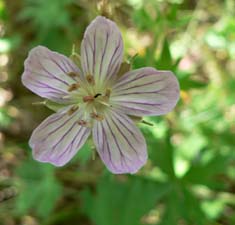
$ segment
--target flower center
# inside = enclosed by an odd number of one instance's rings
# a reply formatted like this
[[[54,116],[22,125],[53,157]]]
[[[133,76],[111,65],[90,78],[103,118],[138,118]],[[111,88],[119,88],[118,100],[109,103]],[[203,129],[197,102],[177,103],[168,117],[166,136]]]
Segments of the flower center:
[[[82,116],[78,123],[79,125],[87,127],[92,127],[94,120],[98,121],[102,121],[104,118],[104,113],[107,108],[112,107],[109,100],[110,100],[111,89],[109,88],[101,87],[96,84],[93,76],[88,74],[85,78],[74,72],[67,73],[67,75],[74,79],[75,82],[68,87],[69,95],[64,98],[72,99],[72,102],[74,102],[68,112],[68,115],[72,115],[74,113],[79,109]]]

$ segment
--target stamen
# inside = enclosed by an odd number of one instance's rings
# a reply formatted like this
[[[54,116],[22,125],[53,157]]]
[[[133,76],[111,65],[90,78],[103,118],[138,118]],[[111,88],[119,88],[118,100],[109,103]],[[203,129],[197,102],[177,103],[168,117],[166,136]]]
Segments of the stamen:
[[[70,99],[72,97],[69,95],[65,95],[67,96],[63,96],[62,99]]]
[[[67,74],[67,75],[73,78],[75,77],[79,77],[80,75],[78,73],[74,72],[70,72],[68,73]]]
[[[84,102],[92,102],[94,99],[94,97],[92,96],[84,96],[83,99]]]
[[[69,92],[71,92],[78,89],[80,86],[80,84],[78,83],[73,83],[75,84],[71,84],[68,89]]]
[[[98,120],[96,121],[100,121],[104,120],[104,116],[101,115],[93,112],[92,114],[91,112],[91,118]]]
[[[84,120],[79,120],[78,123],[80,126],[85,126],[86,127],[88,123]]]
[[[81,126],[91,128],[92,126],[92,124],[91,123],[84,120],[79,120],[77,123]]]
[[[109,98],[111,93],[111,89],[109,87],[107,90],[106,88],[105,96]]]
[[[87,80],[89,84],[94,85],[95,83],[94,77],[92,75],[88,74],[86,77]]]
[[[79,106],[75,105],[73,106],[69,109],[67,113],[69,116],[73,114],[73,113],[79,109]]]
[[[97,101],[101,104],[109,107],[112,107],[112,105],[111,105],[106,102],[102,101]]]

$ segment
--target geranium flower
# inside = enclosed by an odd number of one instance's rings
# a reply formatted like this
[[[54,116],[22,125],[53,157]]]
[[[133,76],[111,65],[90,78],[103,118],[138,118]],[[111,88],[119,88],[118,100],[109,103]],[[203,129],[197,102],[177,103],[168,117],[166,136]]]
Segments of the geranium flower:
[[[115,23],[99,15],[86,29],[81,46],[81,69],[69,58],[56,52],[51,51],[45,47],[39,46],[31,50],[25,62],[25,68],[22,78],[23,84],[33,92],[40,96],[65,106],[61,109],[44,120],[33,132],[29,142],[33,152],[34,159],[43,162],[48,162],[58,166],[63,166],[78,152],[91,134],[98,153],[109,170],[114,173],[135,173],[146,163],[147,157],[146,143],[143,135],[129,116],[155,116],[165,114],[173,109],[179,99],[179,84],[173,73],[169,71],[160,71],[150,67],[146,67],[128,72],[121,76],[117,76],[123,57],[123,42],[121,34]]]

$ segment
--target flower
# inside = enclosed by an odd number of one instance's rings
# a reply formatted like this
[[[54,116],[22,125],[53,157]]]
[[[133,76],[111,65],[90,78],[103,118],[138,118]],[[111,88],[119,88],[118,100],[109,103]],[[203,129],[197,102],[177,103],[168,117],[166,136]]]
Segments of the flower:
[[[31,50],[25,62],[25,68],[22,78],[23,84],[33,92],[40,96],[65,106],[61,109],[44,120],[33,132],[29,142],[33,152],[33,157],[38,161],[51,163],[57,166],[62,166],[70,160],[84,144],[92,133],[94,143],[100,157],[110,171],[117,174],[122,173],[135,173],[146,163],[147,157],[146,143],[143,135],[129,116],[161,115],[167,113],[173,109],[179,98],[179,83],[171,71],[160,71],[150,67],[143,68],[127,72],[121,76],[117,76],[123,57],[123,42],[121,34],[115,23],[104,17],[98,16],[86,29],[81,46],[81,69],[72,60],[61,54],[51,51],[45,47],[39,46]]]

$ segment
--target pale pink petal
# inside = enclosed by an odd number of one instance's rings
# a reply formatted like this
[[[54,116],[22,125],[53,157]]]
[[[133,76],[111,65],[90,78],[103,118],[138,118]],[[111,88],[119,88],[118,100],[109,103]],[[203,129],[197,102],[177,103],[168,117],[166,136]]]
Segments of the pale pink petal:
[[[84,127],[80,126],[77,122],[81,116],[81,112],[76,112],[69,116],[66,109],[51,115],[51,116],[44,120],[33,132],[29,143],[33,151],[33,157],[37,160],[43,162],[48,162],[57,166],[62,166],[68,162],[77,152],[83,145],[86,141],[91,132],[89,128]]]
[[[110,171],[116,174],[129,173],[134,173],[138,171],[146,162],[147,158],[147,153],[145,139],[140,131],[129,117],[123,114],[121,114],[112,110],[105,115],[105,119],[100,122],[96,122],[93,131],[93,139],[100,157]]]
[[[132,115],[140,116],[155,115],[160,115],[165,114],[171,111],[175,106],[179,98],[180,91],[179,90],[179,84],[175,76],[172,72],[168,71],[159,71],[153,68],[148,67],[140,69],[134,70],[127,73],[120,78],[116,84],[112,89],[111,101],[113,106],[117,108],[127,114]]]
[[[97,83],[104,83],[112,77],[116,75],[122,62],[123,54],[123,42],[120,31],[114,22],[101,16],[97,16],[91,23],[87,28],[82,42],[81,49],[81,58],[82,66],[84,74],[89,74],[94,76]]]
[[[67,73],[71,72],[75,72],[80,73],[80,71],[74,63],[70,59],[63,55],[55,52],[51,51],[45,47],[39,46],[32,49],[29,54],[27,59],[25,60],[25,64],[24,72],[22,76],[22,83],[29,89],[36,94],[42,97],[58,102],[65,102],[62,96],[68,95],[68,86],[77,81],[67,75]]]

